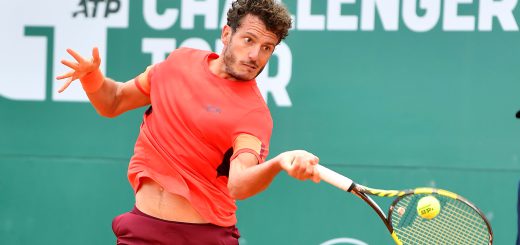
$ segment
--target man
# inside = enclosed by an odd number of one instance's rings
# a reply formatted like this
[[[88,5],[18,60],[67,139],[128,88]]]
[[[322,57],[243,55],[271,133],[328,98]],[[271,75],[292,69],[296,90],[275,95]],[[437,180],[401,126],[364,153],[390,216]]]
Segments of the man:
[[[144,115],[139,136],[129,165],[128,178],[135,192],[136,202],[133,210],[114,218],[113,228],[118,244],[238,244],[239,233],[236,228],[235,199],[245,199],[265,190],[279,172],[285,170],[291,176],[300,180],[311,179],[318,183],[319,175],[315,169],[319,159],[312,154],[301,150],[285,152],[265,162],[272,128],[272,121],[269,111],[258,90],[255,79],[267,63],[275,48],[287,35],[291,25],[290,15],[285,7],[273,0],[238,0],[233,2],[228,14],[228,23],[222,28],[221,39],[224,45],[221,55],[205,51],[183,48],[173,51],[165,61],[150,67],[134,79],[125,83],[116,82],[103,76],[99,69],[100,59],[97,48],[93,48],[93,58],[88,60],[71,50],[67,50],[78,62],[61,61],[73,70],[57,78],[67,80],[60,93],[75,79],[79,79],[92,104],[100,115],[114,117],[126,111],[147,105],[151,105]]]

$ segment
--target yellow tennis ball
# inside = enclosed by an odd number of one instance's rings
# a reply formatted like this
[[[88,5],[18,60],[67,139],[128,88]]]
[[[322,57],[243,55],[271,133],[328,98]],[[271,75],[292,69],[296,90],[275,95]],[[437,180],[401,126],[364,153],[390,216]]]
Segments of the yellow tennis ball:
[[[417,214],[423,218],[430,220],[434,218],[439,214],[440,210],[440,204],[438,200],[433,196],[429,195],[429,196],[422,197],[419,201],[417,205]]]

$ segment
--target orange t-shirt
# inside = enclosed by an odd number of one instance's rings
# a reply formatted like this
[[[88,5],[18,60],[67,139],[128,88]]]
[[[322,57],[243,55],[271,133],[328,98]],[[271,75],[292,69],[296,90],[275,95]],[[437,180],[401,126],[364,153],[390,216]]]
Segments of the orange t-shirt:
[[[150,94],[151,106],[144,115],[139,136],[136,143],[134,153],[129,165],[128,178],[135,192],[139,187],[139,178],[150,177],[168,191],[185,197],[202,216],[211,223],[221,226],[230,226],[236,224],[236,202],[230,197],[227,187],[230,160],[240,152],[246,151],[256,155],[260,164],[264,161],[268,153],[268,147],[273,124],[269,110],[258,89],[255,81],[234,81],[223,79],[213,74],[209,69],[209,60],[218,58],[218,54],[187,48],[181,48],[172,52],[166,60],[154,66],[149,70],[147,78],[150,84]],[[258,140],[258,147],[253,144],[241,144],[241,149],[232,149],[238,138],[252,138]]]

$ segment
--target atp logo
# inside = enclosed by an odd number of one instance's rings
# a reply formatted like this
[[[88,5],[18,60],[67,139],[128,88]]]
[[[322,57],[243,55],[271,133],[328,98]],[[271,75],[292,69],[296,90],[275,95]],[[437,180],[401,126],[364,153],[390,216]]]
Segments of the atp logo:
[[[84,15],[86,17],[90,17],[95,18],[98,12],[98,7],[99,3],[105,3],[105,7],[104,16],[106,18],[111,14],[117,13],[119,11],[121,4],[120,0],[88,0],[81,0],[78,5],[81,7],[81,10],[74,12],[73,15],[74,18],[80,14]],[[92,5],[90,12],[88,2],[93,2],[93,7]]]
[[[3,57],[0,61],[0,97],[12,100],[37,101],[86,101],[87,99],[78,83],[73,84],[66,93],[57,94],[57,90],[63,83],[54,79],[57,75],[66,72],[67,68],[60,64],[60,59],[68,57],[66,49],[70,47],[84,54],[90,54],[92,47],[98,46],[102,57],[106,57],[107,35],[108,28],[128,28],[129,0],[80,0],[76,1],[66,0],[54,1],[23,0],[19,1],[0,1],[0,30],[5,34],[0,41],[0,53]],[[101,70],[105,70],[107,64],[102,64]]]

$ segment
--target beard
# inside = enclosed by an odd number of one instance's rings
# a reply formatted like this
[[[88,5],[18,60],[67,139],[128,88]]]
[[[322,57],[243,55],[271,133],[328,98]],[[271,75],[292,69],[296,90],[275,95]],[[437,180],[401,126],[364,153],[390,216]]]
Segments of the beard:
[[[238,62],[235,56],[231,51],[230,46],[231,48],[231,43],[229,43],[229,44],[224,50],[223,55],[223,59],[225,66],[225,72],[238,81],[248,81],[252,80],[258,76],[263,70],[265,66],[260,68],[258,72],[256,74],[250,75],[249,73],[243,74],[241,74],[234,69],[234,65],[238,65]],[[254,61],[250,61],[246,63],[245,64],[255,67],[259,66]]]

